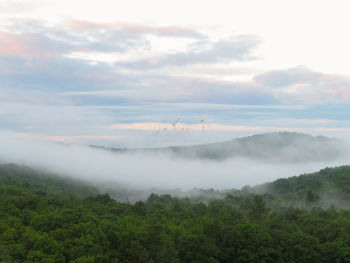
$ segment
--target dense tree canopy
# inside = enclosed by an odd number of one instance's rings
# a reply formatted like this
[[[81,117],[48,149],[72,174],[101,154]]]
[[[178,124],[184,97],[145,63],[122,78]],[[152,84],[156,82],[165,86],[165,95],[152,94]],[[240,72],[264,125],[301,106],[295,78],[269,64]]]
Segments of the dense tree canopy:
[[[94,189],[83,185],[65,184],[58,179],[21,175],[15,172],[24,170],[19,167],[5,168],[0,173],[0,262],[161,262],[348,262],[350,258],[350,211],[338,209],[335,205],[322,209],[308,204],[319,202],[317,187],[323,188],[322,177],[334,178],[334,185],[340,180],[341,188],[347,193],[344,183],[349,175],[348,168],[327,169],[308,178],[305,183],[314,187],[312,191],[300,182],[306,175],[300,178],[282,179],[273,183],[271,193],[259,194],[231,192],[222,199],[214,199],[205,203],[187,198],[178,198],[167,195],[151,194],[148,199],[131,204],[114,201],[108,194],[96,194]],[[299,190],[303,189],[304,206],[300,208],[280,205],[277,209],[277,200],[284,200],[284,195],[293,189],[294,180],[299,183]],[[335,179],[337,173],[343,176]],[[286,188],[285,193],[279,188]]]

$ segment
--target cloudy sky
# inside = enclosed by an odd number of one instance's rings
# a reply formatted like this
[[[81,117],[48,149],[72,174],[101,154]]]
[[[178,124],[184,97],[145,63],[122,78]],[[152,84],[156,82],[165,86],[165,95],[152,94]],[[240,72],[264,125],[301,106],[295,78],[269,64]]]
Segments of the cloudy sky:
[[[182,1],[155,0],[141,1],[100,1],[0,0],[0,131],[12,132],[22,137],[71,143],[84,143],[114,146],[138,147],[220,140],[261,132],[286,130],[343,137],[350,133],[350,38],[347,27],[350,23],[348,1],[250,0]],[[200,120],[204,119],[210,124],[202,135]]]

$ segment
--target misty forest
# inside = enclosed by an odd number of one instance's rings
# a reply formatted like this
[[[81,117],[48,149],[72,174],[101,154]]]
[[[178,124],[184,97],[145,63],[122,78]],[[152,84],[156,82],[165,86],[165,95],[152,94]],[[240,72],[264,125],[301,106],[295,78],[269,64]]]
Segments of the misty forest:
[[[0,263],[310,263],[350,263],[350,67],[349,0],[234,0],[199,0],[130,0],[124,1],[98,0],[0,0]]]
[[[234,189],[193,188],[189,190],[152,188],[148,189],[126,188],[115,183],[108,186],[76,177],[72,177],[42,168],[35,168],[24,164],[5,163],[0,165],[0,262],[281,262],[350,262],[350,165],[322,169],[317,172],[277,179],[271,182]],[[221,144],[212,144],[190,147],[135,150],[140,154],[152,155],[167,154],[172,158],[189,158],[222,163],[232,155],[244,155],[256,161],[262,159],[266,162],[307,162],[307,156],[318,161],[339,158],[345,145],[338,140],[293,133],[273,133],[242,138]],[[118,157],[128,154],[129,150],[91,147],[95,151],[107,152]],[[303,157],[288,158],[302,144],[304,148]]]

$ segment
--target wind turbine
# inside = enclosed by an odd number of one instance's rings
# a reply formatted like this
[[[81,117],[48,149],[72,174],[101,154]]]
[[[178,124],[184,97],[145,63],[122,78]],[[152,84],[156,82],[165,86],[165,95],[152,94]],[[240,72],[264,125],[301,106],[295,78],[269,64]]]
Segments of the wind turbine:
[[[160,123],[157,131],[154,135],[155,136],[157,136],[158,140],[158,148],[160,146],[161,138],[161,126]]]
[[[202,127],[202,134],[204,135],[205,126],[210,127],[208,128],[212,127],[207,123],[206,116],[204,116],[200,121],[200,123],[199,123]]]
[[[174,122],[170,124],[173,126],[173,131],[176,131],[176,126],[179,121],[179,119],[178,119]]]
[[[179,120],[178,118],[176,121],[171,123],[171,125],[173,129],[173,141],[175,145],[177,142],[177,134],[178,136],[176,126],[178,124]]]
[[[162,129],[163,133],[164,145],[166,145],[166,137],[168,129],[169,128],[165,127]]]

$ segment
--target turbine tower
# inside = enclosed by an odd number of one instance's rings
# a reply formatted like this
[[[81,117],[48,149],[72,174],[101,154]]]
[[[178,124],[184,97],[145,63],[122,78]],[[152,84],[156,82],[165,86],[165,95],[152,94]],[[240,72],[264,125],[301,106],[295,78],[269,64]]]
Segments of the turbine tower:
[[[160,123],[157,131],[154,135],[155,136],[157,136],[158,142],[158,147],[160,147],[161,139],[161,126]]]
[[[172,127],[173,127],[173,131],[176,131],[176,126],[179,121],[179,120],[178,118],[175,122],[171,123]]]
[[[204,116],[200,121],[199,123],[202,127],[202,133],[204,136],[205,126],[206,126],[210,128],[211,126],[207,123],[206,116]]]
[[[163,133],[163,138],[164,144],[166,147],[166,138],[168,129],[169,128],[165,127],[162,129]]]
[[[177,123],[178,125],[179,119],[175,120],[177,121],[171,123],[171,125],[173,129],[173,142],[176,146],[177,141],[177,137],[178,135],[176,127]]]

